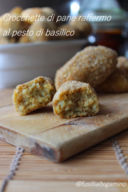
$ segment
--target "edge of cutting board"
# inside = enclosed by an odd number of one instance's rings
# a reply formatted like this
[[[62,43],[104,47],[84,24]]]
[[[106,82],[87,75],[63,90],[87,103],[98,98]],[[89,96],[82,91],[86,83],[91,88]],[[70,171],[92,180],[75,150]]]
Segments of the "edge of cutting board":
[[[60,150],[57,150],[48,144],[41,142],[39,142],[32,138],[30,138],[24,135],[20,134],[15,131],[10,131],[9,129],[0,126],[0,140],[1,140],[10,144],[14,146],[18,146],[22,147],[27,151],[33,154],[45,157],[50,160],[54,162],[61,162],[61,154]]]
[[[25,150],[33,154],[37,155],[42,156],[54,162],[56,162],[58,163],[63,161],[74,155],[83,151],[90,147],[103,141],[121,132],[126,129],[127,129],[128,119],[127,117],[117,121],[113,121],[113,123],[109,124],[104,127],[101,127],[102,131],[98,129],[90,132],[88,134],[82,135],[75,139],[70,141],[69,143],[65,143],[64,145],[57,148],[56,146],[56,148],[48,144],[38,140],[25,136],[14,131],[10,131],[9,129],[2,127],[0,127],[0,139],[12,145],[16,146],[20,146],[24,148],[25,148]],[[72,145],[72,143],[76,143],[74,144],[74,148],[71,152],[71,148],[69,147],[68,149],[68,146]],[[66,123],[64,126],[68,126]],[[64,125],[59,125],[62,126]],[[111,130],[112,128],[112,132]],[[91,143],[90,141],[91,139]]]

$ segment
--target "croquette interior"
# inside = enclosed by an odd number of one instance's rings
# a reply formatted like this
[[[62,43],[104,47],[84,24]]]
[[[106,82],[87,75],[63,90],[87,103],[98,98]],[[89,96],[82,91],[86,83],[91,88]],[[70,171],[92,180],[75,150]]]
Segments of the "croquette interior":
[[[40,108],[44,106],[50,102],[51,101],[54,94],[54,87],[47,81],[43,80],[38,82],[33,81],[29,82],[29,86],[28,84],[19,85],[16,89],[14,95],[14,102],[16,106],[17,111],[24,115],[35,110]]]
[[[89,116],[94,115],[99,112],[98,104],[98,100],[96,96],[96,95],[89,93],[87,95],[87,90],[85,89],[83,90],[78,90],[78,91],[73,93],[69,92],[68,94],[63,94],[62,98],[54,105],[56,105],[54,109],[56,114],[59,114],[61,117],[66,118],[72,118],[80,116]]]

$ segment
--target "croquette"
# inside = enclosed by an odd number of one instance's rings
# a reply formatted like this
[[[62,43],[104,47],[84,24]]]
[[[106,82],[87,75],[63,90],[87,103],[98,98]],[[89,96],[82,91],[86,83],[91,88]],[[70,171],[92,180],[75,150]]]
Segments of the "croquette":
[[[28,24],[32,24],[36,21],[40,19],[43,15],[42,13],[42,9],[37,7],[38,8],[30,8],[23,10],[21,14],[22,20],[25,20],[23,21],[30,23]]]
[[[10,36],[14,33],[12,32],[19,31],[21,28],[21,22],[20,18],[18,19],[17,20],[17,15],[16,15],[12,13],[7,13],[3,15],[0,17],[0,36],[4,36],[5,37]]]
[[[118,60],[116,69],[98,88],[97,86],[97,91],[104,93],[121,93],[128,92],[128,59],[124,57],[118,57]]]
[[[126,72],[128,72],[128,58],[124,57],[125,56],[120,56],[119,58],[118,56],[117,68],[118,68],[123,71]]]
[[[96,115],[99,111],[99,103],[98,98],[94,90],[89,84],[80,82],[78,81],[67,81],[60,87],[54,96],[53,101],[53,107],[54,113],[62,118],[72,118],[86,116],[91,116]]]
[[[84,19],[84,17],[80,16],[77,17],[69,22],[69,24],[77,30],[79,30],[80,34],[81,37],[85,37],[89,35],[92,31],[92,28],[89,22]]]
[[[56,28],[56,27],[55,23],[51,21],[52,22],[49,22],[45,20],[43,21],[37,21],[31,25],[30,29],[29,29],[31,34],[32,31],[32,35],[30,36],[29,37],[32,42],[45,41],[52,40],[54,37],[47,34],[47,30],[52,31],[50,30],[55,30]]]
[[[42,9],[42,13],[47,19],[50,15],[51,16],[54,18],[56,18],[56,14],[57,15],[54,9],[53,9],[49,7],[43,7]],[[53,20],[54,20],[54,19],[53,18]]]
[[[10,13],[15,14],[19,16],[20,16],[23,10],[21,7],[14,7],[10,12]]]
[[[15,90],[14,89],[13,98],[13,102],[15,106],[17,112],[21,115],[25,115],[31,112],[41,108],[47,105],[52,99],[54,95],[55,91],[55,89],[52,80],[46,77],[41,77],[43,76],[39,77],[38,77],[33,80],[23,84],[17,86]]]
[[[31,42],[29,37],[26,33],[23,37],[22,35],[20,39],[19,38],[19,43],[27,43]]]
[[[90,46],[83,49],[83,50],[79,52],[64,65],[58,70],[57,70],[55,78],[55,85],[57,90],[63,83],[67,81],[74,80],[89,83],[92,87],[96,88],[95,87],[105,81],[106,78],[115,70],[117,62],[117,53],[113,50],[109,48],[102,46]]]
[[[78,30],[72,26],[68,24],[63,24],[65,25],[61,25],[60,28],[59,26],[57,30],[61,33],[59,34],[63,34],[60,36],[58,36],[58,39],[62,40],[73,39],[78,39],[80,35],[79,30]]]

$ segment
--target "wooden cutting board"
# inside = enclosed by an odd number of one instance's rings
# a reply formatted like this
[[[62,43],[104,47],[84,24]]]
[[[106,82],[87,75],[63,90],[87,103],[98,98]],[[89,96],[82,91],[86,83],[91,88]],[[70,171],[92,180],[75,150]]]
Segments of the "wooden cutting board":
[[[53,107],[49,106],[30,115],[24,116],[19,116],[15,111],[12,105],[2,106],[0,108],[0,138],[11,144],[17,146],[21,146],[25,148],[29,151],[35,154],[47,157],[51,160],[56,162],[60,162],[81,151],[101,141],[122,131],[128,127],[128,94],[119,94],[117,95],[108,95],[100,96],[100,112],[97,116],[91,117],[86,117],[67,120],[61,119],[53,114],[52,108]]]

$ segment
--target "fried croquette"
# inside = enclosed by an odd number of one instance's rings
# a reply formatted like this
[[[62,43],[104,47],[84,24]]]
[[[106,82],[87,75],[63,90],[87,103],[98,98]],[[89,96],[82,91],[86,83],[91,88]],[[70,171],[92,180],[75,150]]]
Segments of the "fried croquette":
[[[79,35],[79,30],[78,30],[72,26],[68,24],[63,24],[65,25],[61,25],[60,28],[59,26],[57,30],[61,33],[59,34],[63,34],[60,36],[58,36],[58,39],[62,40],[71,39],[78,39],[80,34]]]
[[[21,7],[14,7],[10,12],[10,13],[18,15],[18,16],[21,15],[21,14],[23,10]]]
[[[128,92],[128,59],[124,57],[118,57],[118,60],[116,69],[105,81],[105,82],[98,87],[97,86],[97,91],[104,93],[121,93]]]
[[[54,113],[62,118],[71,118],[85,116],[91,116],[96,115],[99,111],[99,104],[97,96],[94,90],[89,84],[76,81],[67,81],[60,87],[54,96],[53,101],[53,107]]]
[[[84,17],[80,16],[76,17],[75,19],[71,20],[69,24],[76,29],[79,30],[80,34],[81,37],[85,37],[89,35],[92,31],[92,28],[89,22],[84,19]]]
[[[102,46],[90,46],[86,48],[79,52],[64,65],[58,70],[57,70],[55,78],[55,85],[57,90],[63,83],[67,81],[74,80],[88,83],[93,87],[95,87],[105,81],[106,78],[115,70],[117,62],[117,53],[113,50],[109,48]]]
[[[55,91],[55,89],[53,83],[50,78],[44,77],[37,77],[37,78],[33,80],[23,84],[17,86],[15,90],[14,89],[13,98],[13,102],[15,106],[17,113],[18,111],[20,115],[25,115],[31,112],[41,108],[47,105],[52,99],[54,95]]]
[[[56,28],[56,27],[55,23],[51,21],[52,22],[49,22],[45,20],[43,21],[37,21],[31,25],[30,29],[29,29],[31,33],[32,31],[32,35],[29,37],[32,42],[43,41],[53,40],[51,39],[55,38],[49,35],[47,35],[47,30],[52,31],[50,30],[55,30]]]
[[[17,19],[17,15],[16,15],[12,13],[7,13],[3,15],[0,17],[0,36],[4,36],[5,37],[10,36],[14,33],[12,32],[19,31],[21,28],[21,20],[19,19]]]
[[[43,7],[42,9],[42,13],[47,19],[49,16],[53,16],[53,18],[55,18],[57,14],[56,14],[55,10],[49,7]]]
[[[120,56],[119,58],[118,56],[117,68],[118,68],[123,71],[125,72],[128,71],[128,58],[124,57],[125,56]]]
[[[30,23],[28,24],[33,24],[34,22],[38,20],[43,16],[42,11],[42,9],[40,8],[29,8],[24,10],[23,10],[21,14],[22,20],[25,20],[23,21]]]
[[[2,36],[1,38],[0,36],[0,44],[9,44],[10,42],[7,38]]]
[[[29,37],[26,33],[23,37],[22,35],[20,39],[19,38],[19,43],[27,43],[31,42],[30,38]]]

